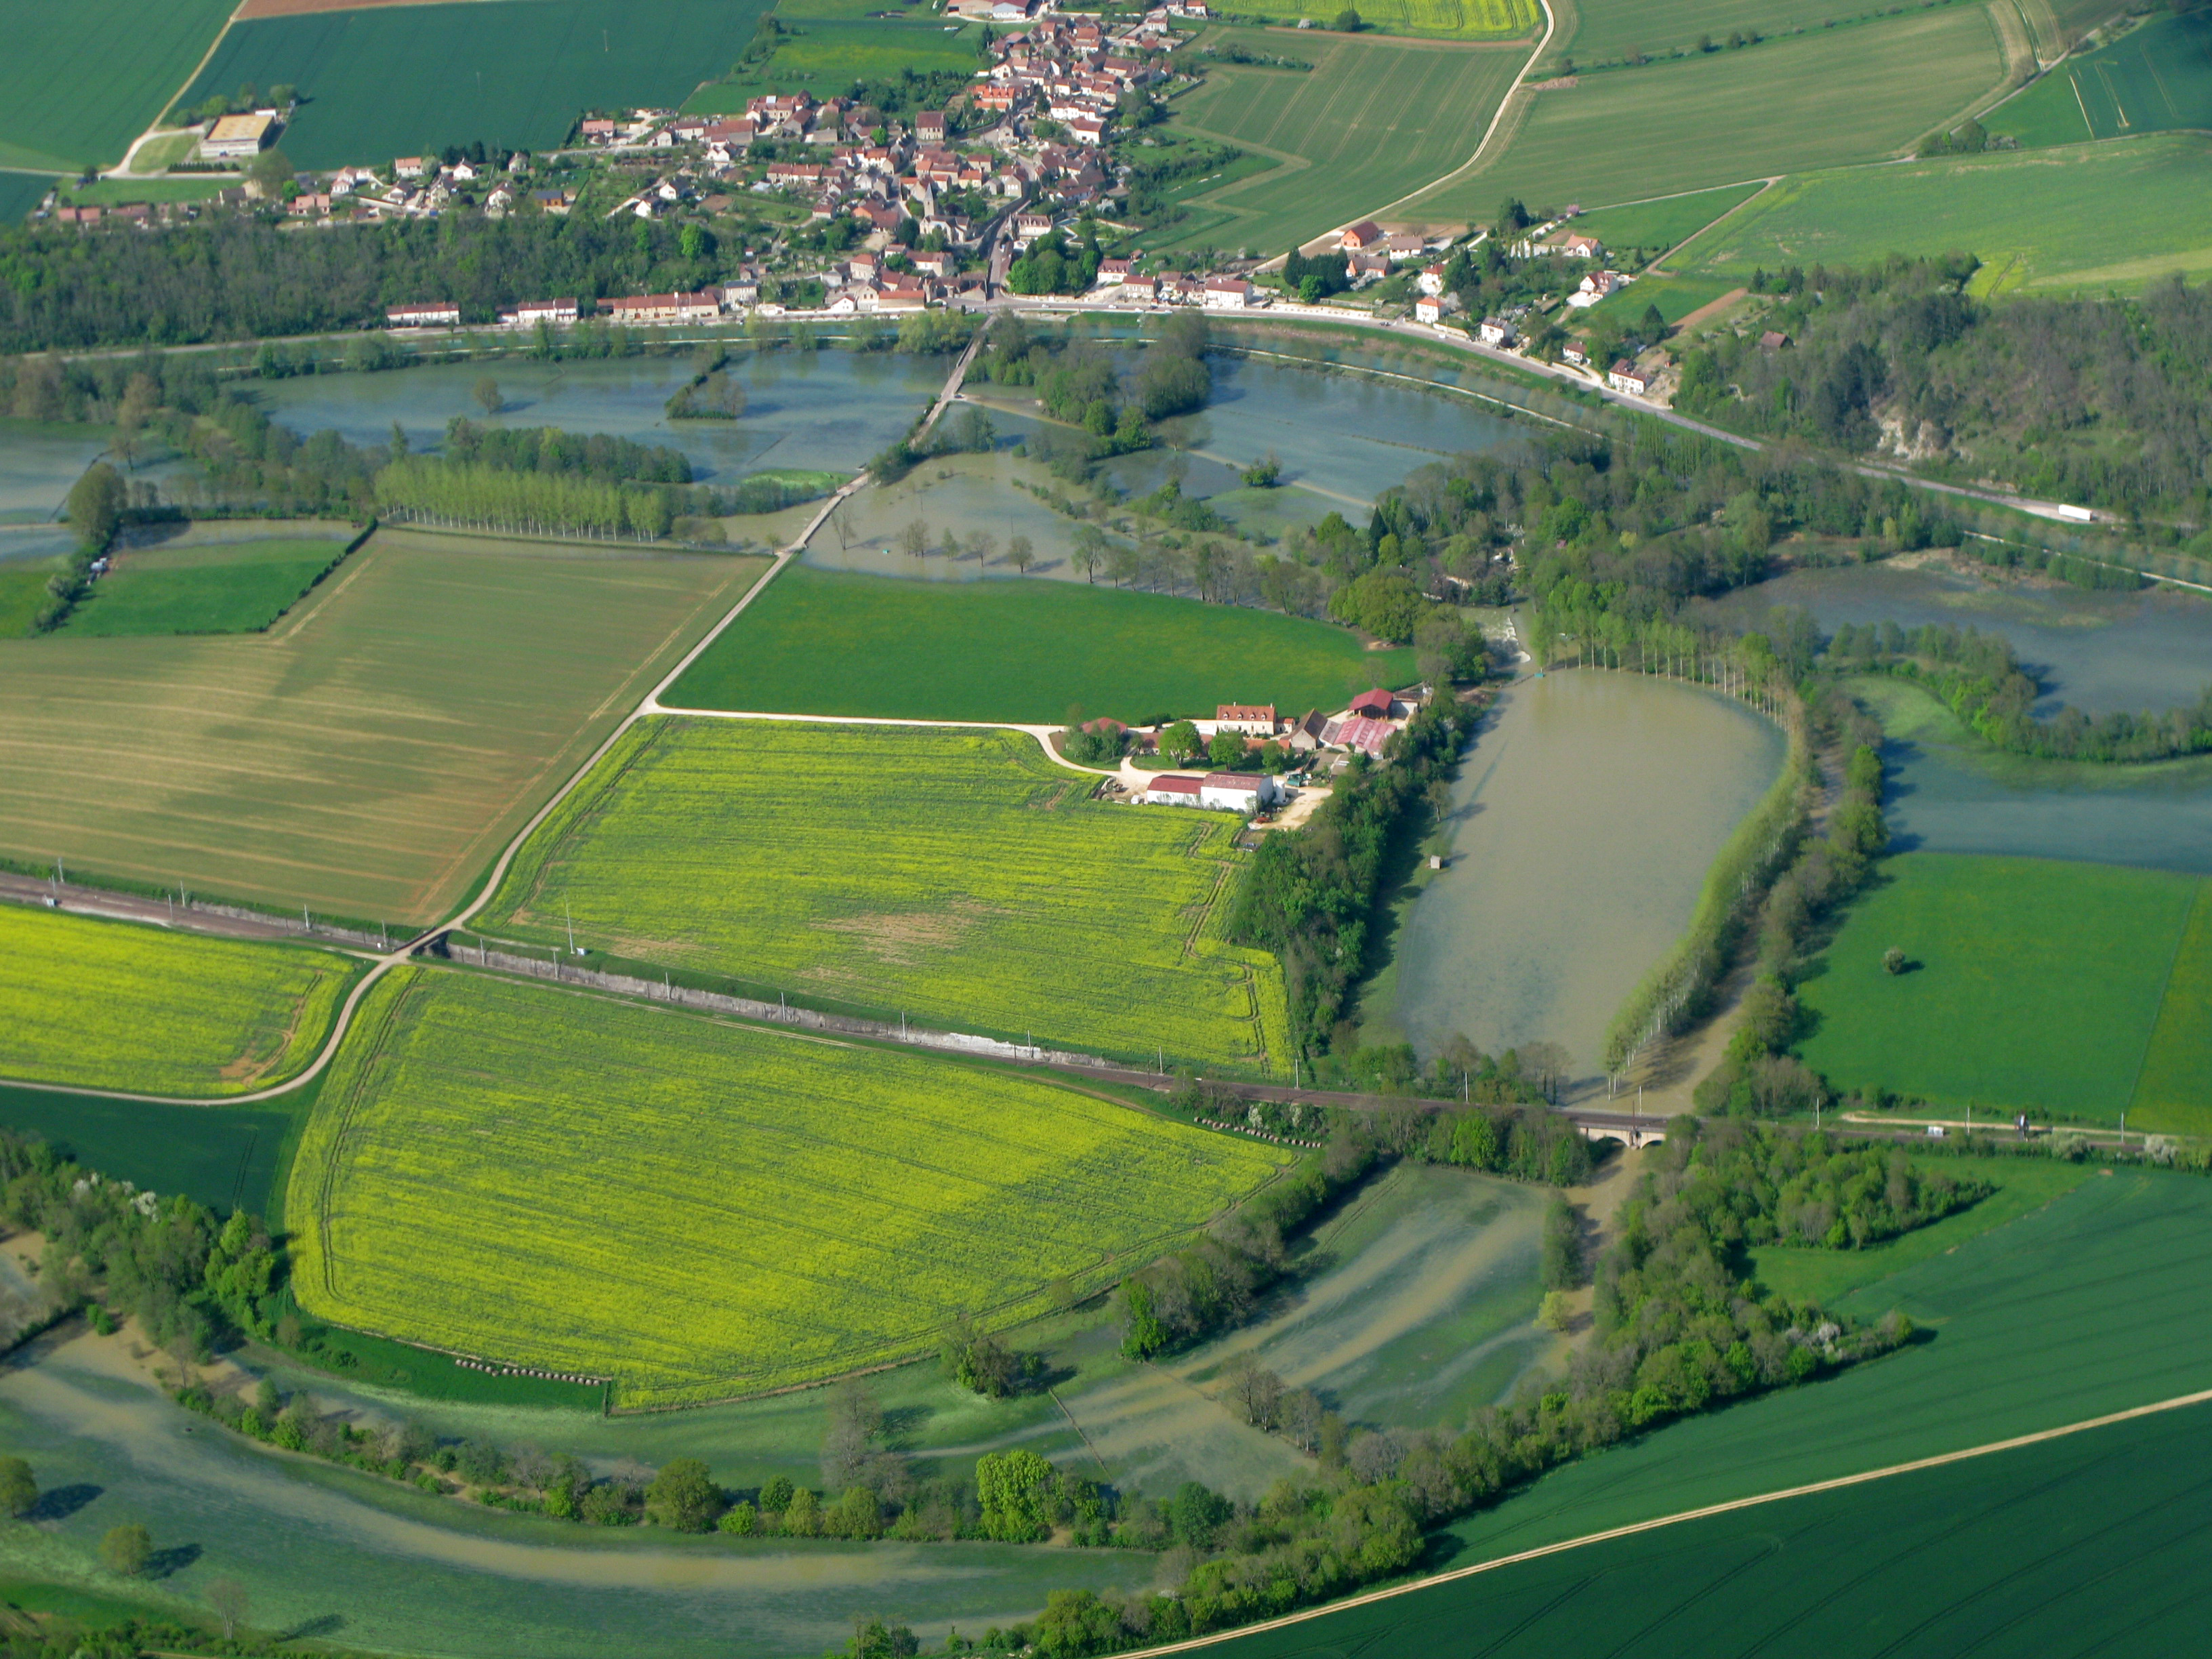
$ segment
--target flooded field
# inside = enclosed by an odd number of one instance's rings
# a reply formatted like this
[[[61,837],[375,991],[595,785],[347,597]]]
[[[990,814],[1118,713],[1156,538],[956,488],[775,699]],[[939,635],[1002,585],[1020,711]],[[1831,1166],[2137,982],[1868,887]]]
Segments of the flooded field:
[[[44,525],[56,519],[70,490],[86,468],[106,451],[110,434],[108,428],[0,418],[0,526]],[[32,552],[32,542],[0,536],[0,559]]]
[[[2136,712],[2195,702],[2212,682],[2212,599],[2164,586],[2131,592],[2094,592],[2039,580],[1991,580],[1935,562],[1908,568],[1887,563],[1795,572],[1728,596],[1709,608],[1714,617],[1741,625],[1753,625],[1775,605],[1807,608],[1825,634],[1841,625],[1893,621],[1906,629],[1928,624],[1976,629],[2005,636],[2045,691],[2037,712],[2046,716],[2069,703],[2094,716],[2117,710]]]
[[[1488,1053],[1539,1041],[1564,1044],[1577,1077],[1597,1071],[1604,1030],[1624,999],[1687,925],[1711,860],[1778,775],[1786,746],[1781,731],[1739,704],[1695,687],[1629,674],[1572,672],[1521,681],[1507,692],[1459,771],[1445,870],[1421,874],[1419,888],[1402,907],[1392,959],[1362,994],[1365,1042],[1409,1041],[1425,1058],[1458,1031]]]
[[[904,431],[941,386],[950,362],[933,357],[823,350],[739,352],[730,372],[746,395],[744,410],[736,420],[668,420],[664,405],[693,373],[690,356],[546,362],[520,358],[433,364],[377,374],[334,374],[254,383],[255,394],[273,418],[303,435],[333,428],[356,445],[384,447],[396,422],[416,450],[434,449],[456,415],[490,427],[556,427],[677,447],[688,457],[700,482],[729,483],[744,473],[773,467],[854,471]],[[486,377],[495,382],[504,406],[488,415],[475,390]]]

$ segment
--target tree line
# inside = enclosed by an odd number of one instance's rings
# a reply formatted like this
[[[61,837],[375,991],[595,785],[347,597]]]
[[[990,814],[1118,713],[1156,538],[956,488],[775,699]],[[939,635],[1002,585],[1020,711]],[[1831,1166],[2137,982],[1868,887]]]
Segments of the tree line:
[[[1751,333],[1712,336],[1684,355],[1676,408],[1738,430],[1870,453],[1887,445],[1931,476],[1971,483],[1994,477],[2026,495],[2094,505],[2143,520],[2171,519],[2202,528],[2212,500],[2212,432],[2200,418],[2212,356],[2212,291],[2173,275],[2135,296],[1979,301],[1965,291],[1978,261],[1957,253],[1850,270],[1818,266],[1759,276],[1753,286],[1778,295],[1761,329],[1790,337],[1787,349],[1765,349]],[[2191,532],[2148,522],[2136,531],[2151,540],[2178,541]]]

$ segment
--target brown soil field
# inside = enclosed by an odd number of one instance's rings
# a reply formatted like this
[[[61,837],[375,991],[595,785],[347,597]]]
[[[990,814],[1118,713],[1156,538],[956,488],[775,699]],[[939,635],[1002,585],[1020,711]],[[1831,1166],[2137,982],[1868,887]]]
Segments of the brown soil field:
[[[234,22],[291,15],[368,9],[389,5],[449,3],[476,3],[479,0],[243,0],[231,18]]]

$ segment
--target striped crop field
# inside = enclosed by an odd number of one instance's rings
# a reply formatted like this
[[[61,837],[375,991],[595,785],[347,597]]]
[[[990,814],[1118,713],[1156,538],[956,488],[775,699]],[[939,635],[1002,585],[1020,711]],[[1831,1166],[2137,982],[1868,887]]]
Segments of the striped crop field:
[[[1364,29],[1379,29],[1391,33],[1457,39],[1497,39],[1526,35],[1540,31],[1543,18],[1535,0],[1369,0],[1358,9]],[[1304,3],[1276,3],[1239,11],[1243,16],[1272,16],[1286,21],[1308,17],[1328,27],[1341,9],[1309,0]]]
[[[802,1382],[923,1352],[957,1313],[1005,1327],[1092,1289],[1268,1182],[1285,1155],[1253,1143],[1171,1124],[1041,1079],[450,970],[402,969],[372,990],[303,1134],[285,1209],[299,1240],[295,1288],[309,1311],[346,1325],[501,1362],[615,1379],[617,1404],[673,1406]]]
[[[210,1097],[243,1093],[281,1081],[306,1066],[325,1039],[356,964],[334,953],[306,945],[248,943],[165,932],[153,927],[5,905],[0,915],[0,1075],[17,1080]]]
[[[882,728],[667,717],[636,726],[523,848],[483,920],[488,932],[553,943],[573,924],[578,945],[623,957],[734,977],[757,988],[960,1030],[1071,1044],[1108,1054],[1264,1068],[1288,1054],[1279,969],[1270,955],[1232,947],[1221,937],[1231,884],[1242,862],[1236,817],[1188,809],[1093,805],[1087,798],[1095,779],[1052,763],[1030,737],[1016,732]]]

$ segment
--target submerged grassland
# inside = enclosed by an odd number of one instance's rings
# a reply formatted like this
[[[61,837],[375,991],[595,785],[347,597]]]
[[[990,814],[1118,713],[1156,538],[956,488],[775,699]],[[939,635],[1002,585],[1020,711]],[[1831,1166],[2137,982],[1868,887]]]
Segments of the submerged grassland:
[[[1282,1066],[1288,1056],[1280,970],[1272,957],[1225,942],[1226,901],[1243,862],[1234,816],[1184,809],[1101,805],[1088,799],[1093,779],[1052,763],[1028,734],[1010,731],[878,728],[672,717],[639,723],[524,848],[486,913],[484,927],[553,942],[573,923],[578,942],[629,959],[667,963],[933,1025],[1067,1043],[1130,1057]]]
[[[154,1093],[214,1097],[243,1093],[281,1081],[306,1066],[325,1038],[356,964],[331,952],[300,945],[240,943],[8,905],[0,914],[0,1076],[22,1080]]]
[[[508,1362],[615,1378],[619,1404],[679,1404],[803,1382],[919,1352],[959,1313],[1004,1326],[1091,1291],[1267,1182],[1285,1155],[1249,1142],[1170,1123],[1039,1079],[449,970],[404,969],[378,984],[320,1097],[291,1173],[286,1210],[299,1234],[296,1294],[312,1314],[383,1334]]]

